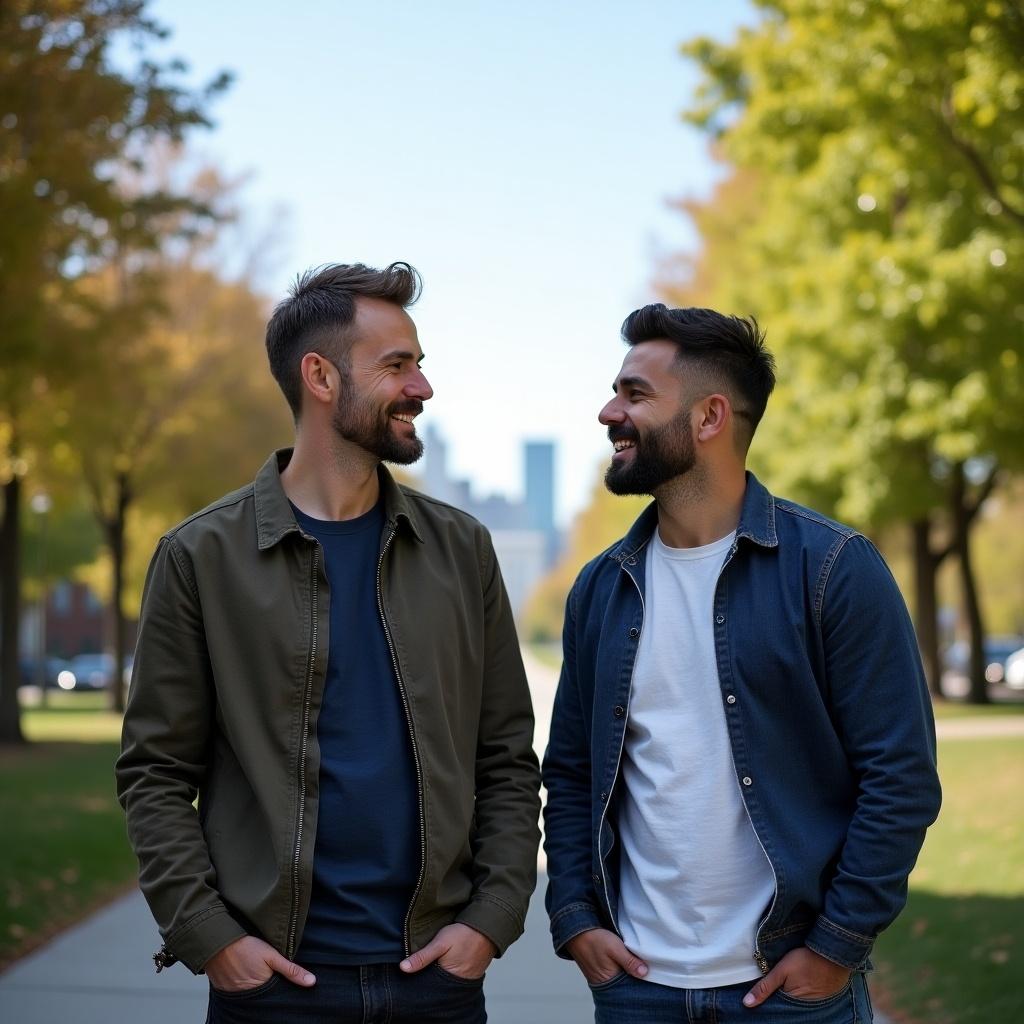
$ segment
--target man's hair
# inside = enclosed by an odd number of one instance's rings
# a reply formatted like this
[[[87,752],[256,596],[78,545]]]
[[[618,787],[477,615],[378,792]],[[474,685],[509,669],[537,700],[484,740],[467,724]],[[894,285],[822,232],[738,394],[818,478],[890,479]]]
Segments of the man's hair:
[[[302,396],[301,360],[306,353],[315,350],[343,370],[346,366],[348,350],[353,340],[350,329],[356,315],[356,299],[361,296],[383,299],[405,309],[418,299],[422,285],[418,272],[408,263],[396,262],[380,270],[360,264],[329,264],[308,269],[297,277],[286,298],[275,309],[267,327],[266,346],[271,370],[297,420],[300,412]]]
[[[747,431],[737,424],[737,438],[746,449],[749,445],[775,384],[775,360],[765,346],[765,336],[754,317],[745,318],[724,315],[713,310],[693,307],[671,309],[662,304],[650,304],[631,313],[622,324],[622,337],[630,346],[653,340],[669,340],[678,347],[677,364],[694,372],[696,386],[709,392],[720,390],[730,399],[734,414],[747,422]]]

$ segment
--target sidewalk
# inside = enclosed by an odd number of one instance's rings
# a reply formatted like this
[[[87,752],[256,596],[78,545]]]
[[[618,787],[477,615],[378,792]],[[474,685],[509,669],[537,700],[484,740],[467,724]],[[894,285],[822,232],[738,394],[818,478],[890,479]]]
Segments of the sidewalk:
[[[206,1018],[207,982],[179,965],[155,976],[151,955],[160,945],[159,935],[141,895],[137,893],[122,898],[0,974],[0,1020],[6,1024],[132,1024],[198,1024]],[[592,1004],[585,981],[573,965],[555,957],[550,943],[547,917],[543,905],[545,881],[542,877],[530,908],[525,935],[489,971],[485,990],[490,1024],[586,1024],[593,1020]],[[547,715],[553,701],[558,673],[528,657],[528,669],[535,703],[541,713],[536,732],[539,755],[548,734]]]
[[[198,1024],[206,1018],[207,982],[178,964],[157,976],[150,957],[161,943],[143,898],[137,893],[123,898],[15,965],[0,977],[0,1020],[14,1024]],[[574,966],[553,956],[543,904],[543,878],[530,908],[525,936],[489,969],[485,990],[490,1024],[587,1024],[594,1018],[586,983]]]
[[[156,976],[150,956],[160,945],[159,935],[140,893],[124,897],[68,931],[0,975],[0,1022],[15,1024],[197,1024],[206,1019],[207,981],[178,965]],[[542,874],[529,911],[525,935],[489,970],[485,990],[490,1024],[587,1024],[594,1019],[587,985],[575,966],[554,956],[542,899],[546,883]],[[535,745],[541,755],[548,732],[548,722],[558,673],[524,653],[538,716]],[[876,1024],[884,1024],[884,1019],[876,1012]]]

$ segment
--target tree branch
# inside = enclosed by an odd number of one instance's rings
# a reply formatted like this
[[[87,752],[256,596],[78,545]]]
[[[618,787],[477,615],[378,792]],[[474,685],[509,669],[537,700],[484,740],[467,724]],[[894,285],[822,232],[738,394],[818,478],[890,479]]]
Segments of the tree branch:
[[[1002,211],[1023,227],[1024,225],[1024,212],[1011,206],[1000,191],[999,183],[979,153],[972,144],[958,134],[956,124],[956,117],[948,91],[940,103],[940,113],[936,120],[942,132],[955,149],[963,156],[972,168],[988,194],[1000,204]]]
[[[995,465],[979,488],[974,501],[966,507],[966,521],[969,525],[980,511],[982,506],[994,490],[998,479],[999,467]]]

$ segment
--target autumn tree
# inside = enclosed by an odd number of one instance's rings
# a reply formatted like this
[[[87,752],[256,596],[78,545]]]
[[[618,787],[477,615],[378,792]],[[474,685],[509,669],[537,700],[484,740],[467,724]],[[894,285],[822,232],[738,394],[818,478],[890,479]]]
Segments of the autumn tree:
[[[917,619],[933,687],[938,677],[934,572],[946,554],[956,554],[972,645],[972,700],[985,701],[982,613],[972,563],[970,535],[986,498],[1024,461],[1019,439],[1024,430],[1024,303],[1024,69],[1024,17],[1011,2],[760,0],[761,20],[726,44],[700,38],[683,48],[702,70],[702,85],[686,117],[705,130],[737,173],[757,176],[759,203],[742,222],[721,209],[715,216],[732,229],[718,255],[734,273],[719,271],[705,300],[735,312],[755,312],[767,327],[782,370],[778,392],[759,433],[760,453],[778,490],[829,496],[838,515],[863,525],[901,521],[911,526],[917,555]]]
[[[118,169],[133,162],[155,138],[180,138],[188,128],[206,125],[209,98],[227,82],[223,76],[199,92],[186,91],[177,82],[184,65],[177,61],[159,64],[146,55],[147,45],[167,34],[146,12],[146,0],[9,0],[0,6],[0,223],[0,332],[4,356],[0,373],[0,473],[3,483],[3,526],[0,532],[0,575],[3,579],[0,681],[0,742],[21,739],[17,703],[17,641],[21,575],[18,549],[22,482],[36,461],[32,396],[58,375],[75,373],[74,321],[66,316],[65,302],[76,277],[104,256],[109,243],[129,237],[137,248],[156,241],[151,218],[182,201],[182,197],[155,194],[127,195],[118,185]],[[132,42],[132,57],[113,60],[112,44],[121,38]]]
[[[126,643],[125,622],[129,516],[137,509],[161,519],[163,528],[251,477],[270,449],[290,435],[286,407],[267,368],[263,340],[268,305],[246,280],[226,281],[217,271],[214,258],[225,220],[230,219],[230,189],[208,168],[192,179],[188,191],[204,210],[218,215],[211,223],[184,230],[192,215],[178,210],[164,236],[174,241],[160,250],[139,253],[127,249],[98,272],[78,281],[92,314],[93,353],[72,386],[59,395],[60,421],[66,424],[62,440],[73,455],[72,472],[82,480],[105,541],[110,574],[109,597],[114,614],[112,707],[123,710],[122,672]]]

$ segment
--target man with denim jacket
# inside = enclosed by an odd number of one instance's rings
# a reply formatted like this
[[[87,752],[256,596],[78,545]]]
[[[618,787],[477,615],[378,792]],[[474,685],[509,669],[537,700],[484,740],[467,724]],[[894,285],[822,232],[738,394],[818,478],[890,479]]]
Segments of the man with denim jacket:
[[[704,310],[651,305],[632,313],[622,327],[629,350],[600,418],[615,449],[605,483],[616,494],[651,494],[655,499],[624,538],[583,568],[568,597],[563,639],[564,659],[544,765],[548,906],[556,951],[576,961],[591,986],[599,1022],[803,1020],[828,1024],[872,1019],[864,974],[874,939],[902,910],[911,869],[939,805],[933,719],[912,627],[896,584],[874,546],[856,531],[771,494],[745,468],[746,453],[775,382],[774,363],[755,322]]]
[[[413,422],[433,393],[420,367],[423,353],[407,307],[419,293],[419,275],[405,263],[375,270],[358,264],[325,266],[302,276],[267,326],[269,364],[296,418],[296,447],[273,454],[253,482],[197,513],[162,537],[147,578],[117,778],[145,893],[164,938],[157,969],[179,960],[210,978],[210,1022],[305,1021],[479,1024],[485,1019],[482,978],[490,961],[520,935],[535,879],[540,789],[530,699],[510,608],[489,536],[470,515],[397,484],[381,463],[410,464],[423,450]]]

